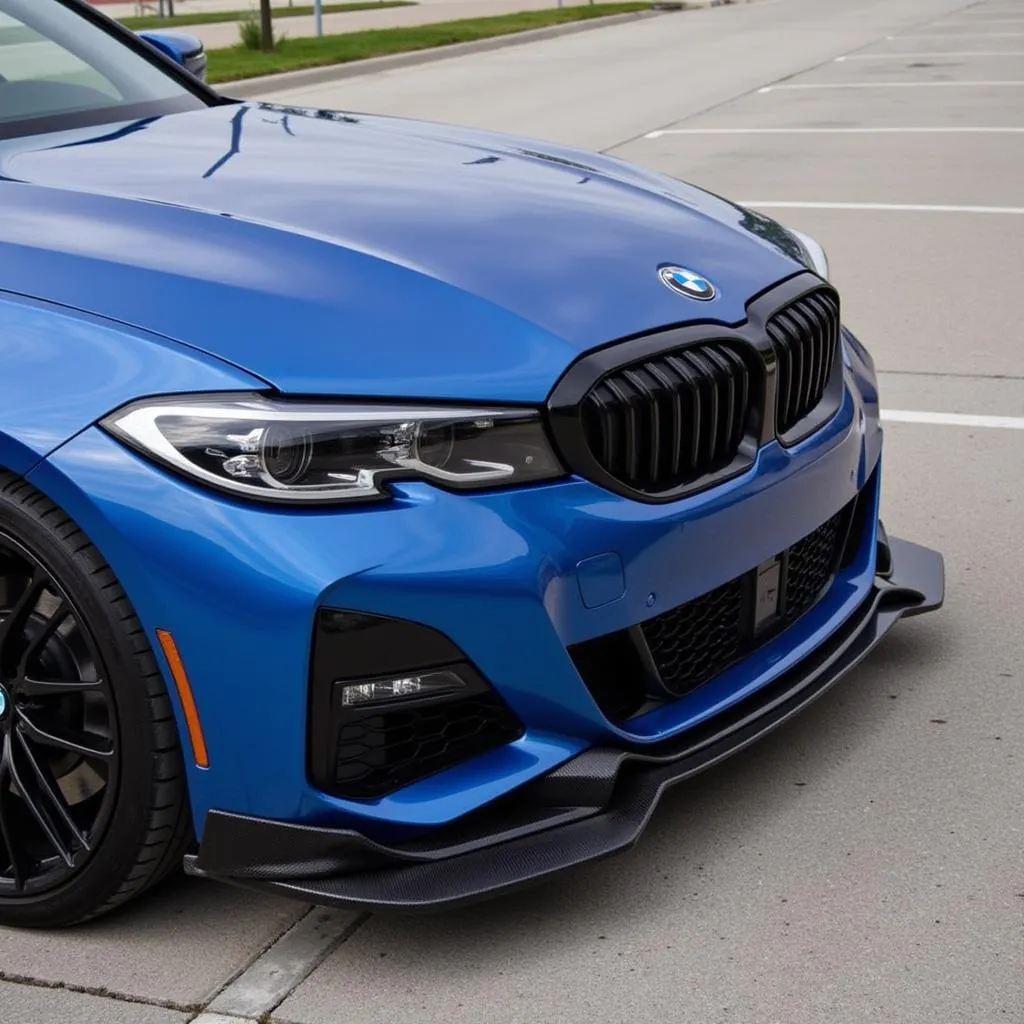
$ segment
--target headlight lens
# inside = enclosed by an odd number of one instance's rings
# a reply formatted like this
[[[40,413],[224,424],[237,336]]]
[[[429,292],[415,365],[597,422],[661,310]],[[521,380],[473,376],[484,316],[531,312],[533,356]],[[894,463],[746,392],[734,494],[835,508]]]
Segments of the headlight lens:
[[[385,481],[395,478],[423,478],[451,488],[479,488],[528,483],[565,475],[550,447],[538,414],[532,410],[308,403],[276,400],[257,395],[211,395],[147,400],[122,408],[104,420],[103,427],[131,447],[194,479],[224,491],[266,501],[302,503],[332,503],[388,497]]]
[[[829,280],[829,265],[826,253],[821,245],[810,236],[790,228],[785,229],[796,239],[802,249],[806,266],[825,280]]]

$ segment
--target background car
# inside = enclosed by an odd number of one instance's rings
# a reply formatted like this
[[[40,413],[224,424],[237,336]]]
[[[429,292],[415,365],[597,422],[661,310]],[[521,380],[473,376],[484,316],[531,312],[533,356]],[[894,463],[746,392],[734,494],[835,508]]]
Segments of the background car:
[[[201,40],[191,34],[178,30],[165,29],[157,31],[139,31],[139,36],[179,63],[187,70],[201,80],[205,81],[208,61],[205,49]]]

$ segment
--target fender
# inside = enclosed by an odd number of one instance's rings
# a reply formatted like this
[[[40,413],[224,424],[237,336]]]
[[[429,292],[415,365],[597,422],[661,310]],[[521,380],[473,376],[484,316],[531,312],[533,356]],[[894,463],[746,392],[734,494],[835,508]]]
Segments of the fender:
[[[0,290],[0,465],[23,476],[61,445],[117,407],[140,396],[199,391],[266,389],[266,382],[219,359],[163,337],[73,309]]]

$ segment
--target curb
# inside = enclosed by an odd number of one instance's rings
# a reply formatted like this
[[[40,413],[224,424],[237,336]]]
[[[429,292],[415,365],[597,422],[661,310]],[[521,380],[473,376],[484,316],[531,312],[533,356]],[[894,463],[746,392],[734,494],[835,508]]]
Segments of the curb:
[[[433,62],[454,57],[504,48],[660,16],[671,12],[653,10],[627,13],[503,35],[464,43],[459,43],[333,65],[299,70],[241,80],[212,84],[213,89],[231,98],[244,99],[255,98],[267,91],[311,86],[379,72]],[[683,4],[671,10],[686,9],[688,5]]]

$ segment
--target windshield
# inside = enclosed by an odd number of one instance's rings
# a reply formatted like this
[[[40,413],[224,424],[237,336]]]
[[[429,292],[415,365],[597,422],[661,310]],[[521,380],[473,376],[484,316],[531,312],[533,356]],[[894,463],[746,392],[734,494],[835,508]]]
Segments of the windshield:
[[[69,129],[201,108],[207,103],[196,93],[77,11],[74,5],[55,0],[0,0],[0,139]]]

